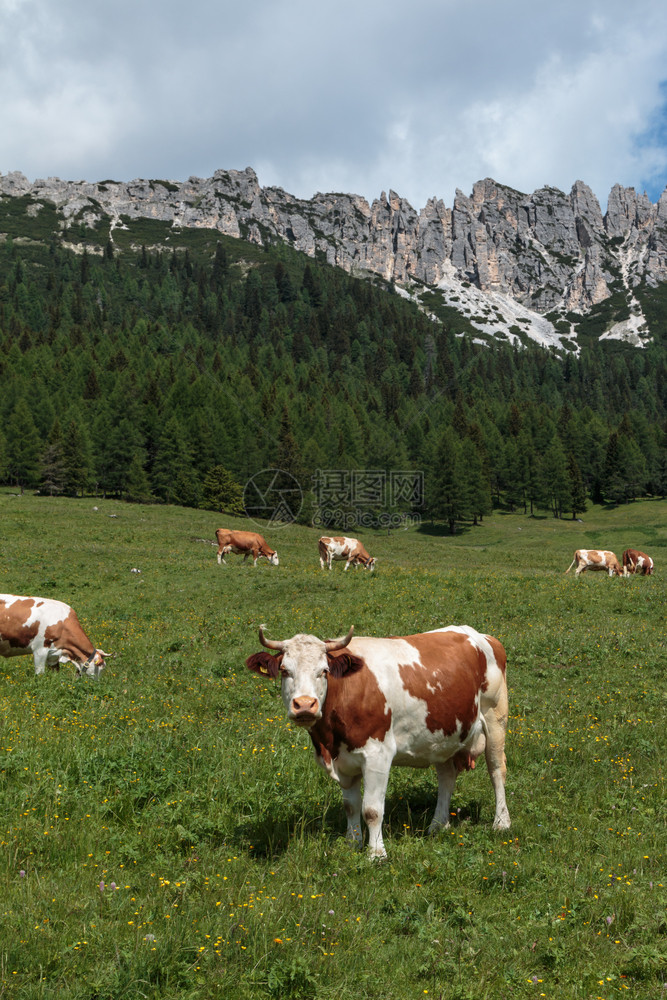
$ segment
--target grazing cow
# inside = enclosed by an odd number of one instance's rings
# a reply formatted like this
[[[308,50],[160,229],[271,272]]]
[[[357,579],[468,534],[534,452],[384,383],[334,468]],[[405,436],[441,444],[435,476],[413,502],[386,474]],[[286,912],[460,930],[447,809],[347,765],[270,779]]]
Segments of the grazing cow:
[[[573,566],[576,566],[575,575],[577,576],[586,570],[601,571],[606,571],[610,577],[614,575],[621,576],[623,575],[620,565],[617,558],[613,552],[606,550],[592,550],[580,549],[575,551],[573,560],[565,573],[569,573]]]
[[[6,657],[33,654],[35,674],[43,674],[46,666],[59,669],[59,663],[70,662],[74,664],[78,675],[85,674],[97,677],[105,665],[105,659],[113,655],[93,646],[80,625],[77,615],[69,605],[53,599],[0,594],[0,655]]]
[[[352,563],[356,568],[359,564],[372,572],[375,566],[376,559],[371,557],[361,542],[355,538],[342,536],[334,537],[324,537],[320,538],[318,543],[321,568],[325,569],[325,562],[329,570],[331,570],[333,561],[346,560],[345,572]]]
[[[494,829],[507,829],[511,825],[505,797],[506,760],[504,750],[508,713],[505,650],[498,640],[466,626],[450,626],[422,634],[387,638],[352,637],[353,629],[342,639],[325,642],[312,635],[297,635],[285,641],[267,640],[260,626],[259,641],[278,655],[262,651],[246,659],[248,669],[272,677],[282,676],[282,696],[291,723],[309,730],[318,763],[341,785],[347,820],[347,837],[361,847],[361,813],[368,828],[369,850],[371,857],[386,858],[382,835],[385,795],[391,766],[435,767],[438,780],[438,799],[430,831],[450,825],[450,803],[458,771],[474,768],[476,759],[483,751],[495,794]]]
[[[644,553],[633,549],[628,549],[623,552],[622,560],[623,566],[623,575],[627,576],[631,574],[652,575],[654,570],[654,564],[652,558]]]
[[[250,554],[255,567],[259,558],[266,558],[271,565],[279,566],[279,560],[277,552],[271,549],[260,534],[247,531],[238,531],[220,528],[215,532],[218,544],[217,562],[226,565],[224,557],[227,553],[244,554],[244,563]]]

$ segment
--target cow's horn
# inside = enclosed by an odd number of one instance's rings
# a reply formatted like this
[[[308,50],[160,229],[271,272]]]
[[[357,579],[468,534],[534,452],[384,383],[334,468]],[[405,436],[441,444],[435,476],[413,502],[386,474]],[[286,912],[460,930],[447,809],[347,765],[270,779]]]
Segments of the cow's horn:
[[[352,638],[354,630],[354,626],[351,626],[349,631],[345,637],[339,639],[327,641],[325,643],[326,652],[333,652],[347,646]]]
[[[282,641],[271,640],[266,638],[263,630],[265,626],[260,625],[259,630],[259,639],[262,645],[267,648],[282,651],[284,650],[284,642]]]
[[[105,651],[101,649],[97,649],[97,652],[101,654],[102,657],[106,659],[115,657],[116,654],[112,652],[105,652]]]

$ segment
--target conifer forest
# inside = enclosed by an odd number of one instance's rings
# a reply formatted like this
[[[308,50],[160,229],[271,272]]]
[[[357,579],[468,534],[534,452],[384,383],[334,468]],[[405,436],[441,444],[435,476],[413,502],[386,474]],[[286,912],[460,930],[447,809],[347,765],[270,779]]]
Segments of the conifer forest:
[[[588,501],[620,503],[644,496],[664,496],[667,490],[667,339],[654,319],[652,343],[644,350],[587,337],[579,352],[560,354],[532,344],[478,343],[462,317],[433,318],[380,279],[354,277],[282,245],[258,246],[208,230],[177,230],[145,220],[114,231],[114,241],[80,225],[59,233],[49,227],[46,210],[33,220],[19,198],[2,203],[0,255],[0,411],[0,481],[17,488],[71,496],[90,494],[242,513],[242,486],[258,469],[279,468],[292,474],[307,495],[318,469],[421,470],[424,478],[420,515],[444,522],[454,532],[462,522],[476,522],[494,508],[576,518]]]

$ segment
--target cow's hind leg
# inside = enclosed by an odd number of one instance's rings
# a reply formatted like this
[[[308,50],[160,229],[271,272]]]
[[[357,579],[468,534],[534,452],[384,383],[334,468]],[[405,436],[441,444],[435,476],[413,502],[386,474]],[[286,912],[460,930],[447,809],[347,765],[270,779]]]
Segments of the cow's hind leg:
[[[495,812],[493,828],[497,830],[509,829],[511,822],[506,802],[505,787],[506,772],[505,737],[508,719],[508,702],[506,685],[503,689],[497,705],[488,709],[484,715],[487,730],[486,737],[485,757],[489,774],[495,792]]]
[[[429,833],[434,833],[439,829],[448,827],[450,823],[450,808],[452,795],[454,791],[457,773],[454,762],[451,758],[445,762],[435,765],[438,782],[438,797],[435,812],[429,828]]]
[[[341,776],[340,780],[342,791],[344,806],[347,818],[347,825],[346,838],[355,844],[357,848],[361,848],[363,840],[361,825],[361,774],[348,778]]]

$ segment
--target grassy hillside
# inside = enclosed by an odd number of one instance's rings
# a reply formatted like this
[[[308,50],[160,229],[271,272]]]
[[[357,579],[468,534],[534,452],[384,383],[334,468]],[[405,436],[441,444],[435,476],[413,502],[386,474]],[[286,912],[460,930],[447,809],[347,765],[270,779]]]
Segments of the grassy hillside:
[[[280,567],[246,564],[233,556],[220,568],[208,540],[228,517],[184,508],[11,495],[0,493],[3,539],[0,590],[57,597],[73,604],[94,643],[117,654],[98,683],[75,679],[70,668],[35,679],[30,659],[0,660],[0,974],[2,995],[14,997],[131,998],[418,998],[654,998],[665,986],[665,628],[667,505],[661,501],[590,510],[581,522],[494,515],[481,526],[453,538],[428,529],[360,535],[379,563],[376,573],[319,570],[316,529],[294,526],[264,532],[281,557]],[[338,787],[315,766],[306,734],[288,725],[277,686],[245,671],[244,658],[258,649],[257,626],[264,621],[275,638],[309,630],[328,638],[354,625],[358,634],[403,634],[461,622],[496,635],[507,647],[510,702],[507,788],[512,830],[493,834],[493,794],[483,763],[456,784],[454,825],[436,838],[425,835],[437,797],[434,772],[395,769],[390,780],[385,827],[388,862],[375,865],[344,842],[345,820]],[[564,573],[576,547],[642,548],[656,559],[656,576],[626,580]]]

